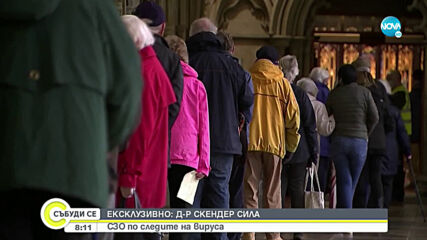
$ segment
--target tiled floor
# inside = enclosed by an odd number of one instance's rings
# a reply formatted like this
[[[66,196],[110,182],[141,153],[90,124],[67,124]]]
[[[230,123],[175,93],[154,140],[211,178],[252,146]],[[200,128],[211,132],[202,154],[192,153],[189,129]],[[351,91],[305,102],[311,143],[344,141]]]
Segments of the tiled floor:
[[[427,223],[423,222],[418,206],[416,196],[414,191],[408,190],[406,194],[405,202],[402,204],[394,204],[389,210],[389,230],[387,233],[379,234],[373,234],[355,233],[352,239],[359,240],[374,240],[378,239],[383,240],[427,240]],[[337,239],[347,239],[333,234],[305,234],[304,239],[322,240]],[[427,178],[421,178],[419,184],[421,193],[423,197],[424,208],[427,212]],[[285,234],[281,236],[287,240],[292,238],[292,234]],[[263,234],[257,234],[257,240],[265,238]]]
[[[353,237],[354,240],[427,240],[427,223],[423,222],[418,206],[416,196],[414,190],[408,190],[406,193],[405,202],[402,204],[393,204],[389,210],[389,230],[387,233],[379,234],[354,233]],[[344,238],[336,234],[304,234],[304,240],[332,240],[347,239],[349,238]],[[419,178],[419,183],[421,194],[423,197],[424,208],[427,215],[427,176]],[[257,240],[265,240],[265,234],[259,233],[255,236]],[[291,234],[282,234],[282,238],[285,240],[291,240],[293,235]],[[164,240],[168,240],[167,236]]]

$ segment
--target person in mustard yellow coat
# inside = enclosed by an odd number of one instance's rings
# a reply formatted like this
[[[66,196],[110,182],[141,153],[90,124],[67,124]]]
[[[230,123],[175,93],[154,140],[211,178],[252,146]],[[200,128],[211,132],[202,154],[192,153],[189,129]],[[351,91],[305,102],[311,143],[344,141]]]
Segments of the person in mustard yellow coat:
[[[253,117],[250,124],[248,154],[245,168],[244,187],[244,206],[247,208],[258,208],[258,199],[259,183],[263,175],[263,208],[281,208],[281,180],[282,160],[287,152],[295,152],[299,142],[300,136],[298,132],[300,124],[299,108],[290,84],[285,78],[280,68],[276,65],[279,57],[276,48],[269,46],[264,46],[257,51],[257,60],[251,68],[250,71],[253,81],[254,91],[254,102]],[[279,233],[267,233],[267,240],[273,240],[281,239]],[[249,240],[255,240],[255,233],[245,233],[242,239]]]

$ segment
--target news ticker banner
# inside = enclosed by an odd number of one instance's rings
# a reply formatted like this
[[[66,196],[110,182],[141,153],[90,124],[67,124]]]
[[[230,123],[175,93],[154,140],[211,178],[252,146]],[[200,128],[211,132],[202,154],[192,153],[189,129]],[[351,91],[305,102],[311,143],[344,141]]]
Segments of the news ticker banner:
[[[52,229],[63,229],[67,232],[93,233],[98,232],[157,232],[162,233],[187,232],[302,232],[388,232],[388,209],[110,209],[88,208],[71,208],[68,203],[61,199],[55,198],[48,201],[43,205],[40,213],[43,224]]]

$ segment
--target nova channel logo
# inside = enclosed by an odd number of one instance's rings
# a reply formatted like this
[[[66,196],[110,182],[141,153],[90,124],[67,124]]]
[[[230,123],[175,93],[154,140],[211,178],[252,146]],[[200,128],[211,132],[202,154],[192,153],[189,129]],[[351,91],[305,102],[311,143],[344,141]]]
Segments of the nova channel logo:
[[[401,27],[401,23],[400,22],[396,17],[392,16],[387,16],[389,17],[385,17],[381,23],[381,29],[384,35],[388,36],[389,37],[394,37],[398,38],[402,37]]]

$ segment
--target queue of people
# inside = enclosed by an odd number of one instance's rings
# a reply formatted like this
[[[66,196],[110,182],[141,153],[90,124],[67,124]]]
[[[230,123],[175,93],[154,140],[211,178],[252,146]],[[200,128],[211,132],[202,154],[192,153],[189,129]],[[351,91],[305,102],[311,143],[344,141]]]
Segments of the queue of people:
[[[290,54],[282,57],[274,46],[263,46],[256,51],[256,60],[247,72],[234,55],[234,43],[230,34],[219,30],[209,18],[199,18],[192,23],[187,42],[177,36],[165,36],[166,18],[163,9],[154,2],[142,2],[132,15],[119,17],[113,5],[95,1],[97,18],[89,18],[92,8],[81,0],[64,0],[60,3],[46,3],[32,12],[17,5],[10,9],[4,21],[13,26],[22,19],[31,22],[26,31],[17,31],[5,38],[6,44],[0,44],[3,55],[10,61],[1,61],[0,108],[7,118],[2,118],[1,158],[0,191],[8,197],[0,199],[2,206],[10,206],[12,219],[1,220],[0,236],[6,239],[83,239],[89,235],[76,234],[71,237],[60,231],[48,231],[39,220],[39,208],[48,198],[61,197],[74,207],[106,207],[109,192],[116,208],[164,208],[167,204],[167,191],[169,191],[169,206],[173,208],[304,208],[305,179],[308,168],[315,168],[320,178],[320,191],[328,192],[330,169],[336,169],[336,208],[388,207],[394,195],[402,199],[403,156],[411,158],[409,136],[411,132],[411,100],[420,94],[409,95],[402,84],[399,72],[391,72],[386,80],[375,80],[370,73],[370,62],[363,55],[353,63],[340,66],[338,73],[338,84],[330,91],[328,87],[329,71],[315,67],[308,76],[299,79],[298,59]],[[170,239],[255,240],[255,233],[230,233],[192,234],[169,234]],[[193,204],[176,197],[186,174],[192,174],[199,181]],[[281,240],[280,233],[265,233],[268,240]],[[143,234],[142,239],[161,239],[161,234]],[[64,46],[64,38],[71,39],[80,47]],[[57,34],[64,25],[75,26],[61,35]],[[76,11],[78,18],[69,19],[65,17],[69,11]],[[17,229],[16,222],[29,226],[23,231]],[[27,49],[37,49],[36,55],[26,55]],[[129,239],[125,234],[117,234],[115,239]],[[36,32],[44,32],[45,38],[36,37]],[[418,71],[416,76],[421,83],[423,73]],[[296,233],[293,239],[302,239],[301,234]],[[29,205],[22,200],[29,198],[33,200]]]

